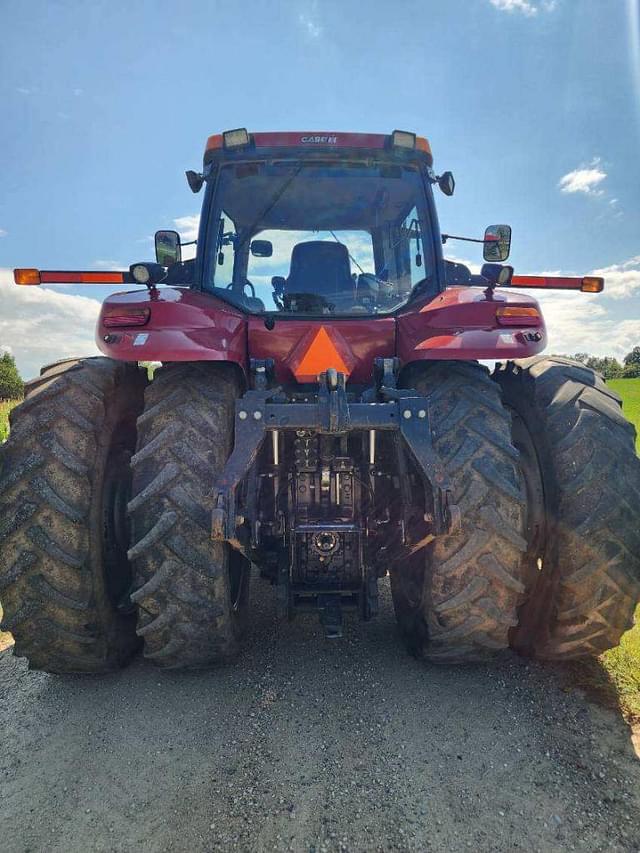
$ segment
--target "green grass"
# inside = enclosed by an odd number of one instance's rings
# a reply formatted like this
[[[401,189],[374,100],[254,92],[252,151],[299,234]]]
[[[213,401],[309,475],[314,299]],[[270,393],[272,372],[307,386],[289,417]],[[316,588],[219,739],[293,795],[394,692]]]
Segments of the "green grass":
[[[601,656],[600,661],[605,670],[613,688],[615,688],[619,704],[626,716],[635,721],[640,720],[640,605],[636,611],[635,618],[636,622],[635,627],[623,635],[620,645]]]
[[[623,410],[627,418],[635,424],[637,432],[636,443],[636,450],[640,456],[640,378],[634,379],[623,379],[609,380],[607,384],[617,393],[623,398]]]
[[[7,439],[9,430],[9,412],[21,401],[17,400],[0,400],[0,444]]]

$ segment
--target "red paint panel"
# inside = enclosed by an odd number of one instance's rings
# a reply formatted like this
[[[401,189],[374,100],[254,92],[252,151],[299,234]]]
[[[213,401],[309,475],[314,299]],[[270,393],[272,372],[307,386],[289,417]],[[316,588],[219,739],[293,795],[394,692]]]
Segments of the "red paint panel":
[[[472,287],[450,287],[433,299],[400,314],[398,318],[398,354],[403,364],[422,359],[498,359],[508,357],[526,357],[542,351],[546,345],[546,330],[542,319],[530,326],[523,322],[519,327],[505,328],[499,324],[496,314],[497,310],[509,306],[540,308],[534,299],[522,294],[499,292],[490,297],[484,289]],[[538,341],[527,336],[540,336]]]
[[[43,270],[40,274],[41,283],[85,283],[96,284],[109,283],[120,284],[124,283],[124,277],[126,274],[122,272],[111,272],[105,271],[101,272],[87,271],[49,271]]]
[[[212,296],[181,288],[163,288],[154,292],[140,291],[115,294],[105,299],[96,329],[96,344],[105,355],[118,360],[183,361],[214,360],[235,362],[247,371],[247,344],[246,340],[247,318],[240,311]],[[105,315],[120,310],[149,309],[150,315],[145,327],[112,329],[105,326],[103,320]],[[105,342],[104,335],[113,337],[110,343]]]
[[[361,320],[334,319],[318,320],[287,320],[275,318],[275,325],[270,331],[266,326],[263,318],[249,317],[249,352],[251,357],[259,359],[273,358],[275,363],[277,381],[284,383],[293,383],[297,382],[295,372],[300,373],[300,366],[322,327],[326,330],[340,356],[351,371],[349,378],[351,382],[366,383],[372,380],[373,362],[376,357],[392,357],[395,353],[395,319],[390,317]],[[333,367],[330,347],[327,347],[327,364],[314,360],[313,369]],[[306,377],[299,381],[309,381]]]

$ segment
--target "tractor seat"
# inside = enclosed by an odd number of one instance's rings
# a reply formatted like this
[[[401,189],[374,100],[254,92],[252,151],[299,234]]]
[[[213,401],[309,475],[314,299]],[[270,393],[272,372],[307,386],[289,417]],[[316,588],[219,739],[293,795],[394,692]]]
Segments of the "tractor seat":
[[[348,249],[344,244],[325,241],[309,241],[295,245],[292,251],[289,275],[285,282],[285,293],[313,293],[328,297],[349,291],[353,286]]]

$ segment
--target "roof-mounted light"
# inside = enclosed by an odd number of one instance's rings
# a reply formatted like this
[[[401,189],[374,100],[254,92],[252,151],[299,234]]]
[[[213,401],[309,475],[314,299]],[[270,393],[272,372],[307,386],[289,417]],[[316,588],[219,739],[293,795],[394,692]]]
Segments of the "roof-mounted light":
[[[395,147],[410,149],[415,149],[417,138],[415,133],[398,130],[394,130],[392,134],[392,145]]]
[[[240,128],[226,131],[222,134],[224,146],[226,148],[235,148],[244,146],[249,144],[249,135],[247,129],[243,128]]]

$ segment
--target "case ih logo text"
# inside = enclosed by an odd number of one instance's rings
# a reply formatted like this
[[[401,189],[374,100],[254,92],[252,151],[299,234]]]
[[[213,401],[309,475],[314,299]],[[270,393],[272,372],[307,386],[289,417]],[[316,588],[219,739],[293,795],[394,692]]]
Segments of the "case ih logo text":
[[[337,136],[305,136],[301,137],[301,142],[309,144],[337,144]]]

